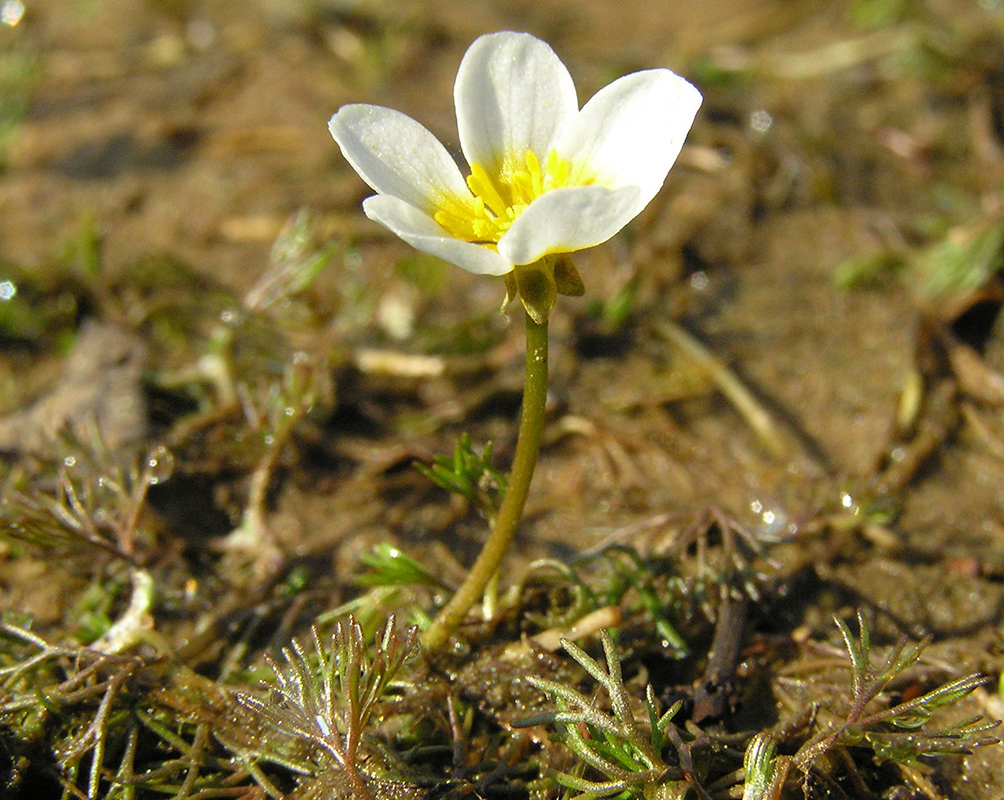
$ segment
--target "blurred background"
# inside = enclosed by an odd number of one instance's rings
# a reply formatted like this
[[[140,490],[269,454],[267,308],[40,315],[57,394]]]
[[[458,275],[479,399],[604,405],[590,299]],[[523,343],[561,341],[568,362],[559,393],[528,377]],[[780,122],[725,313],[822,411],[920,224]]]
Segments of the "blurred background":
[[[250,384],[300,350],[330,354],[334,383],[318,419],[338,433],[366,421],[367,447],[381,438],[442,451],[466,417],[486,426],[483,437],[510,440],[520,341],[497,311],[503,287],[415,253],[360,213],[369,190],[345,163],[325,128],[329,116],[345,102],[388,104],[414,116],[457,151],[451,85],[464,50],[479,34],[511,27],[546,39],[570,68],[582,102],[610,80],[635,69],[667,66],[693,81],[706,96],[693,132],[663,192],[622,236],[577,258],[587,296],[558,304],[552,382],[556,410],[567,416],[553,470],[538,479],[558,507],[540,520],[539,536],[575,541],[581,524],[609,525],[609,514],[722,505],[773,526],[821,506],[858,507],[839,486],[867,483],[866,496],[891,496],[918,548],[1004,564],[1000,486],[1004,351],[999,312],[1004,178],[1004,6],[994,0],[812,0],[432,2],[365,0],[218,2],[159,0],[1,0],[0,16],[0,316],[6,351],[0,370],[0,446],[16,452],[34,449],[20,411],[50,391],[82,321],[96,316],[139,332],[145,384],[168,393],[217,379],[192,373],[239,310],[271,304],[285,344],[234,385]],[[357,353],[370,346],[475,359],[446,369],[468,377],[408,384],[403,398],[368,380]],[[766,433],[724,399],[705,362],[658,327],[660,320],[680,323],[747,387],[773,425]],[[306,306],[277,304],[296,280],[281,273],[308,238],[328,266],[310,274]],[[162,437],[186,408],[153,396],[154,427],[136,422],[122,438]],[[918,482],[963,426],[965,449]],[[300,210],[310,216],[299,242],[276,239]],[[358,464],[360,453],[335,435],[337,456]],[[442,368],[377,362],[376,372]],[[471,374],[493,376],[467,395]],[[71,413],[33,411],[62,424]],[[225,407],[237,390],[217,387]]]
[[[457,149],[451,85],[463,51],[483,31],[527,30],[549,41],[575,77],[581,102],[618,75],[646,67],[667,66],[691,79],[706,96],[696,124],[664,191],[622,236],[579,257],[587,297],[562,301],[556,314],[553,393],[567,420],[553,470],[539,479],[558,505],[537,533],[567,541],[569,520],[609,525],[608,515],[718,504],[772,520],[826,504],[857,506],[837,489],[844,479],[868,483],[867,495],[894,495],[916,547],[1004,565],[1000,485],[1004,350],[999,311],[1004,177],[1004,6],[994,0],[812,0],[432,2],[357,0],[206,2],[178,0],[1,0],[0,16],[0,317],[6,350],[0,371],[0,445],[15,452],[34,449],[17,412],[48,392],[82,321],[97,316],[131,327],[145,340],[142,375],[168,395],[218,338],[234,311],[281,300],[283,251],[275,242],[294,213],[309,212],[309,239],[331,264],[310,278],[309,313],[294,305],[278,315],[302,328],[272,366],[299,349],[333,352],[336,380],[329,408],[358,416],[323,418],[329,426],[369,421],[368,437],[401,441],[453,429],[478,413],[489,437],[509,441],[520,346],[496,311],[503,287],[419,255],[362,216],[359,203],[370,192],[342,159],[325,126],[343,103],[366,101],[404,110]],[[393,347],[412,355],[473,354],[492,377],[474,396],[456,396],[468,379],[408,386],[406,401],[358,379],[360,347]],[[767,434],[721,399],[721,383],[659,329],[659,320],[682,322],[776,419]],[[964,445],[902,503],[900,494],[962,429]],[[161,435],[185,410],[161,397],[153,430],[140,423],[129,436]],[[338,443],[339,457],[359,461],[359,451]],[[378,364],[375,371],[441,368]]]
[[[306,205],[338,231],[375,237],[356,209],[366,190],[348,170],[326,132],[326,119],[344,102],[362,101],[390,105],[419,118],[446,142],[456,143],[451,84],[464,49],[480,33],[504,29],[526,30],[548,41],[569,65],[583,100],[625,71],[654,66],[668,66],[696,83],[707,96],[686,164],[707,174],[728,174],[735,185],[712,189],[689,180],[684,212],[694,218],[694,206],[714,206],[690,225],[712,224],[723,233],[712,257],[735,257],[751,246],[750,218],[782,203],[885,209],[897,214],[971,214],[994,202],[991,189],[999,172],[1003,8],[992,0],[851,0],[835,3],[806,0],[720,0],[705,3],[542,0],[500,3],[459,0],[450,3],[364,0],[241,3],[158,0],[3,0],[0,30],[0,210],[0,256],[26,265],[42,263],[89,218],[94,221],[109,267],[120,269],[153,251],[170,252],[225,283],[243,287],[258,270],[287,215]]]

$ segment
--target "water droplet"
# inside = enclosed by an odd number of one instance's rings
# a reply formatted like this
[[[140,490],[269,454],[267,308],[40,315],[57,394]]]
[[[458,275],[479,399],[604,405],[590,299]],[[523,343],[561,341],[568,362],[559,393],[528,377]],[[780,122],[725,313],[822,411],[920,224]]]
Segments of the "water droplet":
[[[770,129],[773,123],[773,118],[770,113],[763,109],[756,109],[750,116],[750,127],[758,133],[764,134]]]
[[[170,478],[174,468],[174,459],[172,453],[166,448],[160,445],[148,455],[146,464],[147,472],[147,480],[149,485],[156,485],[165,481]]]
[[[0,22],[9,27],[14,27],[19,24],[22,19],[25,12],[25,4],[19,0],[5,0],[0,6]]]
[[[5,280],[0,283],[0,301],[6,301],[12,299],[17,293],[17,286],[11,280]]]
[[[779,504],[761,499],[753,499],[749,504],[750,509],[759,522],[750,528],[757,538],[769,542],[781,541],[797,532],[797,525],[793,524],[785,510]]]
[[[65,467],[71,467],[75,466],[76,462],[76,458],[73,456],[66,456],[63,461]]]

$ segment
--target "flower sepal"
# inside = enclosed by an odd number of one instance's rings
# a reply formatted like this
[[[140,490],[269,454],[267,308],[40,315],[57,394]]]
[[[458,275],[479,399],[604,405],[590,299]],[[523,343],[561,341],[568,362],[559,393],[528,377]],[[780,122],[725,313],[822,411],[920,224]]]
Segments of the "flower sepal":
[[[557,292],[553,269],[546,258],[532,264],[516,267],[513,273],[518,295],[528,315],[538,324],[542,325],[546,323],[557,298]]]
[[[517,267],[512,272],[505,275],[506,296],[502,306],[503,310],[518,296],[529,316],[540,325],[546,322],[559,294],[569,296],[583,296],[585,289],[584,284],[570,257],[566,254],[547,255],[540,260],[531,264]]]
[[[585,291],[584,283],[570,256],[565,253],[546,257],[545,260],[553,262],[553,272],[557,293],[561,295],[579,297],[583,295]]]

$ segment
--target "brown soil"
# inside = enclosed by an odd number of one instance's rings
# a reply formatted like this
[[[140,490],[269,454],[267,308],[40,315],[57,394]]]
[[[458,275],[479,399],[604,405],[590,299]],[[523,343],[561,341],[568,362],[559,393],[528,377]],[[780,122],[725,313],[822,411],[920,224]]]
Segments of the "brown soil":
[[[44,313],[35,322],[5,322],[0,368],[0,444],[9,454],[0,476],[20,488],[72,445],[40,446],[62,428],[85,441],[96,392],[147,405],[148,422],[106,434],[116,447],[172,447],[176,472],[151,492],[154,541],[142,558],[163,571],[165,636],[183,642],[198,615],[215,604],[240,606],[224,589],[239,569],[220,545],[241,517],[262,448],[248,443],[246,411],[212,417],[218,397],[203,379],[202,396],[176,389],[268,265],[271,247],[290,215],[306,207],[317,244],[335,242],[334,257],[279,340],[264,327],[239,331],[236,376],[255,388],[297,350],[326,360],[327,384],[279,454],[265,506],[277,561],[251,566],[274,578],[274,564],[306,563],[325,606],[351,596],[360,556],[378,542],[393,542],[457,575],[484,536],[479,518],[426,485],[407,465],[451,450],[459,432],[494,442],[499,464],[511,458],[521,381],[521,323],[498,316],[502,281],[476,278],[418,256],[360,214],[367,189],[342,159],[326,130],[327,119],[344,102],[373,102],[404,110],[453,144],[452,82],[459,59],[475,35],[498,29],[526,29],[548,40],[569,66],[583,99],[619,73],[665,65],[690,77],[705,92],[705,105],[663,192],[623,236],[577,259],[587,296],[559,301],[552,324],[553,412],[514,560],[570,556],[612,541],[665,549],[666,521],[720,508],[771,546],[779,568],[764,593],[783,609],[784,621],[755,618],[765,631],[836,641],[830,618],[862,606],[882,636],[935,634],[934,652],[957,673],[1000,674],[1004,559],[1004,339],[996,270],[978,287],[931,299],[920,288],[925,253],[962,232],[999,227],[1004,199],[1004,18],[998,4],[946,0],[828,4],[807,0],[440,2],[199,3],[182,0],[29,0],[21,23],[0,30],[0,86],[13,101],[0,125],[12,131],[0,155],[0,280],[12,280]],[[88,589],[79,569],[10,543],[0,555],[0,607],[27,614],[57,638],[77,627],[70,617]],[[775,421],[778,451],[773,453],[702,368],[668,341],[664,321],[685,328],[734,374]],[[87,317],[127,336],[144,374],[118,360],[68,384],[66,354]],[[1001,747],[995,745],[940,771],[946,798],[985,798],[1004,793]],[[411,378],[361,367],[360,353],[373,348],[442,359],[445,375]],[[837,284],[839,267],[878,254],[900,265],[850,289]],[[597,312],[630,286],[634,294],[629,321],[618,325]],[[970,702],[976,713],[1002,714],[999,695],[981,688]],[[904,394],[920,380],[919,410],[900,426]]]

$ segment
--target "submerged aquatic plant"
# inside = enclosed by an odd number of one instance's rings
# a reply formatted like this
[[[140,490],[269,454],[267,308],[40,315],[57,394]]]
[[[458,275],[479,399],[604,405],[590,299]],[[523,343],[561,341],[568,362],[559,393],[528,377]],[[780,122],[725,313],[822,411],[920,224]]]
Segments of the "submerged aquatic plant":
[[[916,781],[914,765],[919,759],[942,754],[962,754],[999,741],[991,732],[1000,723],[977,716],[939,727],[930,724],[936,711],[954,705],[987,680],[977,673],[952,680],[924,693],[891,703],[885,696],[891,684],[918,662],[929,640],[911,646],[901,640],[881,661],[873,662],[868,628],[859,612],[859,635],[853,636],[844,621],[837,620],[850,659],[851,685],[840,684],[831,698],[817,702],[801,722],[783,722],[775,729],[756,732],[746,745],[743,770],[708,777],[709,765],[715,773],[713,754],[733,750],[735,737],[702,731],[691,718],[681,729],[674,721],[684,704],[680,700],[661,713],[651,683],[646,688],[644,700],[633,697],[626,688],[613,638],[605,630],[600,633],[606,668],[569,640],[562,640],[563,649],[601,686],[609,700],[609,712],[596,697],[583,694],[565,683],[530,675],[526,680],[544,693],[551,708],[513,723],[516,728],[545,724],[555,727],[556,739],[572,750],[579,760],[576,770],[556,774],[557,783],[578,793],[574,797],[585,800],[613,797],[655,800],[689,797],[736,797],[741,783],[743,800],[779,800],[786,785],[795,783],[795,775],[809,776],[819,771],[813,764],[829,751],[841,751],[847,769],[855,770],[849,749],[868,749],[876,762],[892,762]],[[778,755],[777,750],[794,738],[803,740],[793,755]],[[806,725],[817,728],[818,732],[804,740]],[[847,707],[834,716],[827,709]],[[633,710],[641,705],[642,719]]]
[[[607,778],[603,781],[593,781],[578,774],[560,773],[556,777],[560,784],[578,792],[581,798],[619,797],[664,800],[684,796],[691,787],[702,797],[707,797],[695,778],[690,750],[691,742],[686,742],[672,720],[683,704],[679,700],[661,715],[651,684],[646,687],[645,708],[647,719],[643,721],[637,719],[622,677],[620,662],[612,639],[608,631],[600,631],[606,663],[606,669],[575,644],[562,639],[562,646],[588,674],[601,684],[610,700],[611,712],[601,711],[593,700],[563,683],[531,676],[526,679],[542,691],[555,706],[555,710],[518,721],[516,727],[544,724],[555,724],[560,739],[587,765]]]
[[[745,787],[742,800],[777,800],[793,767],[808,775],[817,759],[829,752],[846,748],[866,748],[871,750],[876,762],[891,762],[908,772],[920,758],[948,754],[967,754],[977,747],[998,743],[999,739],[990,733],[1000,723],[977,715],[938,728],[929,724],[937,710],[954,705],[987,681],[987,677],[976,673],[949,681],[927,692],[895,702],[883,703],[888,688],[918,662],[930,641],[930,636],[913,646],[901,639],[882,660],[873,660],[870,632],[864,616],[858,611],[858,636],[854,636],[846,623],[839,618],[834,619],[844,641],[851,668],[850,705],[833,720],[813,713],[813,720],[824,728],[800,746],[794,755],[775,755],[778,738],[769,731],[761,731],[750,740],[745,755]],[[830,709],[835,703],[822,702],[818,710]]]
[[[480,454],[472,448],[469,437],[465,434],[459,438],[452,458],[437,456],[431,466],[416,464],[420,472],[433,483],[464,498],[489,520],[494,518],[506,489],[506,477],[491,464],[492,444],[487,442]]]
[[[368,800],[374,796],[361,763],[362,736],[388,686],[414,650],[414,630],[400,631],[392,615],[377,636],[371,652],[359,623],[352,616],[338,621],[329,642],[323,641],[317,629],[313,629],[313,653],[296,641],[283,650],[283,662],[265,656],[278,682],[269,689],[271,695],[267,700],[245,693],[238,696],[240,702],[279,734],[292,737],[314,747],[341,772],[349,798]]]
[[[930,641],[930,636],[912,647],[904,640],[897,643],[877,667],[872,664],[870,632],[860,610],[858,616],[858,636],[854,637],[846,623],[839,619],[835,620],[842,636],[851,662],[853,702],[843,721],[804,745],[795,758],[803,765],[834,745],[871,747],[880,760],[908,762],[925,755],[969,752],[974,746],[997,742],[996,738],[984,735],[999,724],[980,717],[966,720],[941,729],[928,729],[927,724],[938,709],[954,704],[988,680],[984,675],[972,674],[948,682],[926,693],[877,710],[869,708],[887,689],[891,683],[918,662]]]
[[[111,452],[96,435],[90,447],[68,437],[64,438],[65,455],[55,466],[50,480],[37,482],[45,489],[30,484],[10,491],[0,500],[0,538],[17,541],[65,556],[75,555],[90,565],[109,560],[136,565],[146,554],[138,551],[151,546],[140,522],[150,488],[166,480],[173,469],[173,456],[162,446],[153,447],[140,459]]]
[[[416,248],[442,258],[474,273],[505,277],[507,301],[519,297],[527,313],[526,381],[518,441],[507,489],[494,519],[493,531],[466,580],[425,635],[425,644],[434,650],[446,643],[495,575],[521,517],[541,443],[547,382],[548,317],[558,294],[581,295],[585,286],[567,254],[605,242],[642,211],[662,186],[700,107],[701,95],[690,83],[665,68],[636,72],[609,84],[580,109],[570,73],[547,44],[528,34],[503,32],[480,37],[470,46],[461,63],[454,89],[461,148],[471,170],[466,179],[444,146],[423,125],[395,110],[362,104],[344,106],[330,119],[329,128],[347,161],[377,193],[363,202],[364,212]]]

